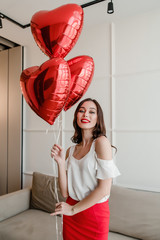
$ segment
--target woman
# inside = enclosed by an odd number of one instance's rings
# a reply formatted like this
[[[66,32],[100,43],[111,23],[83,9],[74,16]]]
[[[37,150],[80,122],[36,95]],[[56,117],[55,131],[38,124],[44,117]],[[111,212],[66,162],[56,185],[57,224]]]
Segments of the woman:
[[[66,153],[66,163],[63,149],[59,146],[55,144],[51,150],[51,155],[58,164],[59,182],[60,189],[63,196],[67,197],[67,201],[58,203],[56,205],[55,213],[50,214],[53,216],[59,214],[63,214],[63,234],[64,240],[108,240],[109,222],[109,208],[108,201],[110,193],[112,181],[112,178],[116,177],[120,174],[112,159],[112,151],[110,143],[106,136],[106,133],[102,109],[96,100],[88,98],[80,102],[75,112],[73,124],[75,131],[72,141],[77,144],[69,148]],[[65,166],[67,162],[67,174]]]

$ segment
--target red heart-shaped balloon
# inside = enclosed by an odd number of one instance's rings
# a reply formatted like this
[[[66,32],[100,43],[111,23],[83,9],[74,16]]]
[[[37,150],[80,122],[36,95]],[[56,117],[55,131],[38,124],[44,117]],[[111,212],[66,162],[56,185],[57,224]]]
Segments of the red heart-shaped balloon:
[[[68,64],[64,59],[60,58],[54,58],[43,63],[40,67],[36,66],[25,69],[21,74],[20,80],[20,84],[23,95],[26,101],[35,113],[50,124],[52,125],[59,114],[63,108],[64,105],[68,96],[69,90],[69,84],[71,76],[70,75],[70,70]]]
[[[87,90],[91,82],[93,76],[94,70],[94,62],[92,58],[88,56],[78,56],[68,61],[68,64],[70,68],[71,74],[71,79],[69,96],[65,104],[64,108],[65,112],[67,110],[77,102],[84,94]]]
[[[34,14],[31,20],[31,30],[35,40],[40,49],[47,55],[51,58],[55,57],[59,57],[64,58],[69,52],[73,47],[78,39],[80,33],[82,28],[83,22],[83,9],[79,5],[75,4],[67,4],[53,10],[49,11],[40,11]]]

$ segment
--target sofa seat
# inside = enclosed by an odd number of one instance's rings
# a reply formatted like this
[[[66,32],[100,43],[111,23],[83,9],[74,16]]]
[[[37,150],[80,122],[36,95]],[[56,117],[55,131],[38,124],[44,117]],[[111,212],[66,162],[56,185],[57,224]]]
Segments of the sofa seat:
[[[52,217],[49,213],[42,211],[34,209],[29,209],[19,214],[5,220],[1,222],[0,227],[0,240],[11,240],[9,239],[16,240],[50,240],[57,239],[57,238],[56,233],[56,217]],[[62,231],[61,226],[61,217],[58,216],[57,219],[58,229],[60,233]],[[60,238],[60,234],[59,232],[59,237],[58,239],[62,239]],[[41,227],[44,226],[43,228]]]
[[[1,222],[0,227],[0,240],[6,240],[10,239],[15,240],[36,240],[34,239],[43,240],[50,240],[57,239],[56,230],[56,217],[54,217],[50,216],[50,214],[43,211],[33,209],[29,209],[19,214],[7,219],[6,220]],[[129,237],[118,233],[110,232],[109,231],[109,235],[108,240],[133,240],[136,238]],[[63,231],[62,230],[61,223],[61,217],[58,216],[57,219],[58,228],[59,232]],[[58,238],[58,239],[62,239],[61,237],[61,233],[59,233]],[[46,227],[42,228],[43,224]]]
[[[125,236],[125,235],[113,232],[109,232],[108,239],[109,240],[135,240],[138,238],[133,238],[129,236]]]

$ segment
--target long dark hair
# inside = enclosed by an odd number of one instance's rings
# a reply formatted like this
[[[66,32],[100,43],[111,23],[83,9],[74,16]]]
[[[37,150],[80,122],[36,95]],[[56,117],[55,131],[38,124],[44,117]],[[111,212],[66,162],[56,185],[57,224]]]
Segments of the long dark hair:
[[[77,121],[77,114],[79,110],[83,103],[87,101],[91,101],[94,102],[97,108],[97,122],[94,128],[92,134],[93,132],[93,140],[101,136],[105,136],[107,139],[106,133],[106,129],[104,121],[103,112],[101,107],[99,103],[94,99],[90,98],[85,98],[87,99],[82,100],[78,105],[75,111],[74,116],[73,122],[73,126],[75,130],[74,134],[71,139],[73,143],[77,143],[77,144],[82,142],[82,135],[81,128],[78,126]],[[117,148],[111,145],[116,150],[117,152]]]

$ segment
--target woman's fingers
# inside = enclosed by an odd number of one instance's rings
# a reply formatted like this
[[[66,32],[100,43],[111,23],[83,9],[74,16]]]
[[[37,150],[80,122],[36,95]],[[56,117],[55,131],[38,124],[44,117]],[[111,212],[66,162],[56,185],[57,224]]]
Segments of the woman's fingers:
[[[58,147],[54,145],[51,149],[51,157],[52,157],[59,154],[59,148]]]
[[[63,212],[64,214],[65,207],[65,203],[63,202],[58,203],[56,204],[55,213],[59,212],[60,210],[62,215]]]
[[[53,146],[51,150],[53,150],[59,152],[59,148],[55,146]]]
[[[60,151],[62,151],[62,147],[56,144],[54,144],[52,148],[53,149]]]
[[[58,152],[55,150],[51,150],[52,155],[53,154],[57,154],[58,156]]]
[[[59,154],[62,150],[62,148],[56,145],[55,145],[51,148],[51,152],[57,154]]]
[[[63,205],[60,203],[58,204],[56,204],[55,212],[56,211],[60,209],[62,210]]]
[[[59,214],[63,214],[63,207],[64,203],[62,202],[58,202],[60,203],[56,203],[56,205],[55,212],[49,215],[54,216]]]
[[[55,143],[51,149],[51,157],[55,157],[53,158],[57,161],[60,161],[65,159],[64,151],[63,151],[62,147],[56,144]]]
[[[51,150],[51,157],[55,157],[56,154],[54,150]]]
[[[60,212],[56,212],[49,214],[52,216],[58,215],[63,213],[61,212],[63,211],[58,211]]]
[[[52,216],[59,215],[57,214],[62,214],[70,216],[73,215],[72,207],[74,207],[64,202],[61,202],[56,204],[55,212],[50,214]]]
[[[60,203],[56,203],[55,206],[58,207],[60,205],[62,205],[62,202],[58,202]]]
[[[61,151],[62,151],[62,147],[60,145],[54,144],[55,148],[56,147]]]

